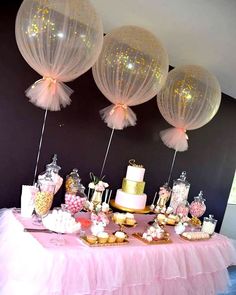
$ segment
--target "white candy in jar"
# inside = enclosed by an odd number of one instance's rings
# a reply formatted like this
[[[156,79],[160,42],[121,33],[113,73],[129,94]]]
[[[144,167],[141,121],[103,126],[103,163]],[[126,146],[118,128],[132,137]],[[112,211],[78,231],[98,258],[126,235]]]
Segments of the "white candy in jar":
[[[208,221],[204,221],[203,224],[201,231],[205,233],[207,233],[211,235],[214,233],[215,229],[215,224],[211,223],[213,222]]]

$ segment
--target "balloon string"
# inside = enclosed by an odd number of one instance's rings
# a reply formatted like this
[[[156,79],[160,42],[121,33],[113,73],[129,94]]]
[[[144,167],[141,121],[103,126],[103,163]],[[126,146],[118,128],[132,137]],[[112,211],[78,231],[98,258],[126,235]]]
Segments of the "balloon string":
[[[38,150],[36,163],[35,168],[34,174],[33,185],[35,184],[38,168],[39,161],[40,157],[42,144],[44,132],[46,123],[47,115],[48,110],[46,109],[45,111],[43,123],[41,133],[39,145]]]
[[[172,162],[170,171],[167,183],[168,186],[172,175],[172,174],[175,161],[177,152],[177,150],[175,150],[175,151]]]
[[[114,129],[115,131],[114,127],[111,132],[110,138],[108,143],[104,159],[102,167],[100,174],[100,177],[104,176],[103,175],[104,169],[106,162],[109,151],[111,145],[112,137],[113,139]]]

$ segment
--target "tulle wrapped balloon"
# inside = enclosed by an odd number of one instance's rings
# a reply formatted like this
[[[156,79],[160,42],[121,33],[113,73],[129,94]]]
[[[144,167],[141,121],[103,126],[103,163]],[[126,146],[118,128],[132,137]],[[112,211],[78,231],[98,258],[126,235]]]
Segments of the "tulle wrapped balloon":
[[[136,123],[136,114],[131,110],[130,106],[134,106],[148,101],[158,93],[165,82],[168,71],[168,55],[158,39],[151,33],[145,29],[134,26],[124,26],[114,30],[105,36],[104,41],[103,48],[99,57],[93,68],[93,73],[94,79],[98,87],[108,100],[112,102],[112,105],[100,111],[102,117],[109,127],[113,129],[122,129],[128,126],[134,126]]]
[[[165,145],[177,151],[184,151],[188,149],[188,139],[186,131],[196,129],[201,127],[208,123],[215,115],[219,108],[221,100],[221,91],[219,83],[215,77],[202,67],[193,65],[188,65],[179,67],[169,72],[165,85],[157,97],[157,101],[160,112],[167,122],[175,127],[165,130],[160,133],[161,138]]]
[[[22,55],[29,65],[43,77],[32,85],[25,93],[36,106],[56,112],[70,103],[70,96],[73,91],[63,83],[73,80],[81,75],[89,69],[95,62],[99,54],[102,47],[103,37],[102,23],[95,10],[88,0],[24,0],[17,14],[15,30],[17,44]]]

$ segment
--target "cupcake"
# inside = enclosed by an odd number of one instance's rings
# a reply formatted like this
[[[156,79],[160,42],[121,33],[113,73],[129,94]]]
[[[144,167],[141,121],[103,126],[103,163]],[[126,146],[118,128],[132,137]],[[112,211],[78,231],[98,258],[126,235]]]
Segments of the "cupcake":
[[[91,244],[95,244],[97,241],[97,237],[93,235],[88,235],[86,238],[87,241]]]
[[[108,233],[104,232],[100,232],[99,234],[98,232],[97,239],[98,237],[98,242],[101,244],[105,244],[108,240],[109,236]]]
[[[126,216],[126,224],[129,225],[133,226],[136,222],[135,218],[134,220],[134,215],[130,213],[127,213]]]
[[[114,235],[109,235],[108,239],[108,243],[114,243],[116,240],[116,236]]]
[[[126,215],[123,213],[118,213],[115,218],[115,222],[119,224],[124,224],[126,219]]]
[[[115,234],[117,244],[118,243],[122,243],[125,239],[126,236],[125,233],[121,232],[122,231],[117,231]]]

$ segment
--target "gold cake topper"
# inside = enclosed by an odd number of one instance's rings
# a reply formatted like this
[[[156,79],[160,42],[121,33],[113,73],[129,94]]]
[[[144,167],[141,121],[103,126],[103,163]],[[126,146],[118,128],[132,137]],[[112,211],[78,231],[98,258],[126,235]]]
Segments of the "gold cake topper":
[[[134,167],[143,168],[143,165],[141,164],[136,164],[135,161],[136,163],[135,159],[130,159],[129,162],[130,165]]]

